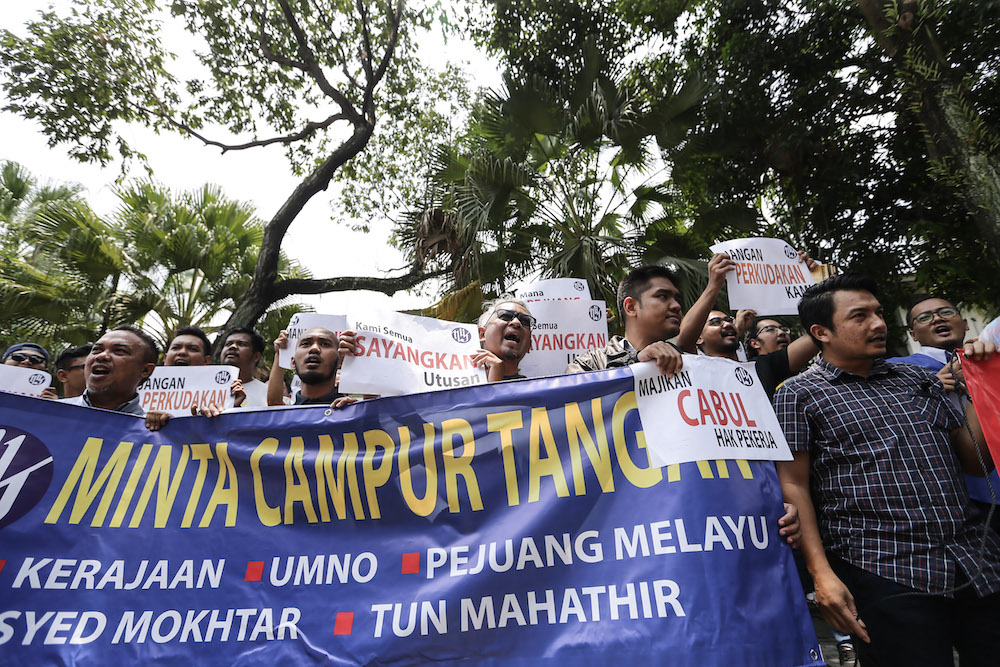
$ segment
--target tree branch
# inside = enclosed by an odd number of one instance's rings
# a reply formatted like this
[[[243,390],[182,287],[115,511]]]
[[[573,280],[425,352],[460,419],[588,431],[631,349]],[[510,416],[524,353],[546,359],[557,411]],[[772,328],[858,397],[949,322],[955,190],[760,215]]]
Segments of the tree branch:
[[[258,13],[259,21],[258,43],[265,58],[275,63],[288,66],[309,73],[309,70],[306,64],[297,60],[284,56],[280,56],[272,52],[267,42],[267,38],[265,30],[266,22],[266,2],[261,3],[264,8]]]
[[[384,76],[394,54],[395,49],[398,42],[399,30],[399,26],[402,18],[403,6],[403,0],[397,0],[395,10],[390,9],[389,13],[391,24],[391,34],[389,43],[379,63],[366,87],[365,96],[365,108],[368,109],[373,102],[373,97],[374,89],[377,84]]]
[[[362,117],[348,98],[332,85],[319,65],[305,35],[294,14],[287,0],[277,0],[282,9],[285,19],[291,30],[298,46],[300,57],[306,66],[308,72],[316,82],[322,92],[335,101],[352,122],[358,123],[362,121]]]
[[[276,301],[297,294],[319,294],[337,291],[368,290],[381,292],[390,296],[399,291],[411,288],[429,279],[447,274],[450,269],[442,269],[427,273],[412,268],[408,273],[394,277],[381,278],[368,276],[362,277],[339,277],[323,279],[289,279],[275,283],[269,295]]]
[[[208,138],[184,123],[161,111],[135,105],[138,110],[162,119],[172,126],[210,146],[218,147],[225,153],[232,150],[240,150],[271,145],[276,143],[287,144],[305,139],[317,131],[328,127],[338,120],[353,120],[343,113],[334,114],[321,121],[312,121],[306,124],[302,130],[292,134],[247,142],[242,144],[227,144]]]

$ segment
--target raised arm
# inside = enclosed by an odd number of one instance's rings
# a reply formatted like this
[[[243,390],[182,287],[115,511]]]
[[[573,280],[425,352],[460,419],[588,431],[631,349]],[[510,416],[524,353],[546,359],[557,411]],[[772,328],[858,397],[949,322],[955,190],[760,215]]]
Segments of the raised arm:
[[[267,401],[269,406],[279,406],[284,405],[284,371],[279,364],[279,358],[280,350],[285,349],[288,343],[288,338],[287,331],[282,330],[277,338],[274,342],[274,356],[267,384]]]
[[[736,265],[727,253],[718,253],[713,256],[708,265],[709,282],[699,299],[692,305],[682,320],[680,332],[676,340],[676,345],[684,353],[697,353],[696,343],[701,334],[710,313],[715,306],[716,299],[725,283],[727,273],[735,269]]]

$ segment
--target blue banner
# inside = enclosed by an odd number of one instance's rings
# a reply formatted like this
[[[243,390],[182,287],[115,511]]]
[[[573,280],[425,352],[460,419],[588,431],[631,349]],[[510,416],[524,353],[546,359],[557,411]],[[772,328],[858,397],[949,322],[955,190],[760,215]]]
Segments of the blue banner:
[[[178,417],[151,434],[137,417],[0,393],[0,656],[9,664],[117,664],[147,662],[233,664],[419,664],[462,661],[474,664],[621,664],[634,660],[675,665],[823,665],[790,551],[777,534],[783,503],[772,462],[703,462],[658,468],[649,466],[629,369],[372,400],[329,413],[324,407],[230,412],[216,418]]]

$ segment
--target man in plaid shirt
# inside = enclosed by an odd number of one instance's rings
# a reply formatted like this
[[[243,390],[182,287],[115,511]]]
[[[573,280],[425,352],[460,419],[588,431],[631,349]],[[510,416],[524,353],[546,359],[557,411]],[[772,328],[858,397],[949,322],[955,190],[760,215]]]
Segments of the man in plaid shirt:
[[[777,463],[785,499],[799,507],[802,533],[802,552],[815,583],[817,602],[830,625],[853,636],[864,667],[883,665],[953,665],[952,646],[958,650],[963,666],[1000,663],[1000,538],[970,517],[969,500],[960,472],[984,475],[983,464],[993,467],[975,412],[970,406],[967,419],[981,451],[965,429],[963,415],[947,399],[942,387],[931,372],[913,365],[885,363],[886,326],[875,283],[870,278],[845,273],[807,289],[798,307],[803,326],[821,349],[823,357],[812,369],[788,381],[775,396],[775,410],[794,455],[794,461]],[[979,361],[991,357],[993,344],[968,343],[964,354]]]

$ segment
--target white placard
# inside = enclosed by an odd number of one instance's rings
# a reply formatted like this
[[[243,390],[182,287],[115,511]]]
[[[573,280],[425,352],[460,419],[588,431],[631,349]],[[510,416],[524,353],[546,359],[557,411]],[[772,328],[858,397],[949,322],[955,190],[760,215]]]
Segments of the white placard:
[[[693,461],[726,459],[791,460],[792,456],[773,410],[752,363],[745,364],[722,358],[684,354],[682,369],[671,378],[661,374],[654,361],[630,365],[634,376],[636,398],[650,461],[656,467]]]
[[[759,316],[772,315],[794,315],[798,313],[797,305],[804,290],[815,282],[806,264],[800,260],[795,249],[783,240],[764,238],[747,238],[728,241],[711,246],[714,253],[727,252],[736,264],[736,269],[727,273],[727,282],[729,302],[732,309],[754,309]]]
[[[191,405],[202,407],[213,404],[228,408],[234,407],[234,400],[230,392],[231,382],[239,377],[239,369],[233,366],[223,365],[210,365],[206,366],[157,366],[152,375],[139,385],[138,392],[142,408],[147,411],[166,412],[174,416],[191,415]]]
[[[537,322],[531,332],[532,346],[520,365],[520,372],[527,377],[537,377],[563,374],[568,364],[579,355],[593,348],[602,348],[607,345],[608,333],[605,302],[588,300],[538,301],[530,304],[530,309]]]
[[[10,365],[0,364],[0,389],[7,392],[39,397],[51,383],[51,375],[45,371]]]
[[[303,332],[313,328],[322,328],[330,330],[336,339],[347,327],[347,319],[345,315],[337,315],[314,313],[297,313],[292,316],[286,329],[288,336],[288,343],[285,348],[279,351],[279,367],[286,369],[291,369],[291,364],[298,339]]]
[[[376,394],[386,396],[439,390],[486,383],[486,372],[472,364],[472,355],[480,349],[477,326],[391,312],[380,312],[361,318],[350,316],[347,323],[357,332],[356,340],[361,350],[357,356],[346,355],[342,363],[339,390],[343,393]]]
[[[539,301],[562,300],[591,300],[591,294],[586,280],[577,278],[557,278],[537,281],[517,291],[516,297],[528,303],[533,303]]]

